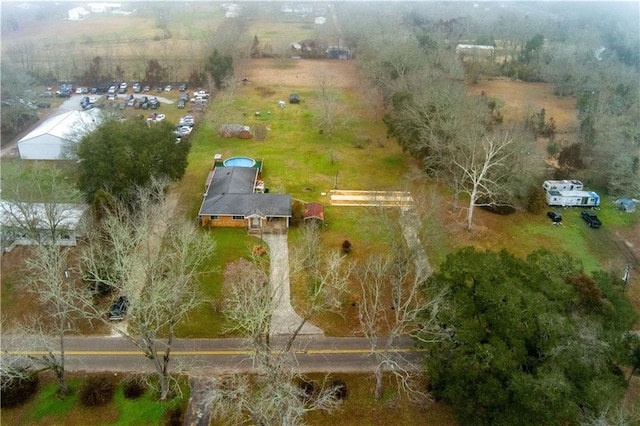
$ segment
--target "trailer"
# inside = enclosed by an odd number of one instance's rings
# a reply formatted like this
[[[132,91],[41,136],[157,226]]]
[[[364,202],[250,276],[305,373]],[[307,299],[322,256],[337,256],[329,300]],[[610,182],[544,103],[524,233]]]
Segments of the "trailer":
[[[549,206],[574,207],[574,206],[583,207],[598,207],[601,199],[597,193],[590,191],[565,191],[549,190],[546,194],[546,201]]]
[[[562,191],[582,191],[584,186],[582,182],[578,180],[547,180],[543,182],[543,187],[547,192],[551,190]]]

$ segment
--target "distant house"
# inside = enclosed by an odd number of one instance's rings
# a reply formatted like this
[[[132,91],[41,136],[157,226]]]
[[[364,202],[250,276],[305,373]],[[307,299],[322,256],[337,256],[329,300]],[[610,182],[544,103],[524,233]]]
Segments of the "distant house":
[[[316,17],[315,20],[315,24],[320,25],[322,25],[326,23],[327,19],[324,17]]]
[[[75,7],[77,8],[70,9],[68,12],[68,20],[73,21],[79,21],[84,19],[91,13],[85,9],[81,7]]]
[[[65,159],[69,158],[71,148],[85,135],[95,129],[100,122],[100,114],[98,109],[94,109],[87,111],[73,111],[51,117],[42,123],[42,124],[18,141],[18,149],[21,159],[32,160],[52,160]]]
[[[456,54],[462,56],[485,57],[489,57],[493,56],[495,50],[494,46],[486,45],[460,44],[456,45]]]
[[[73,246],[77,245],[77,239],[85,235],[83,224],[84,216],[87,209],[87,205],[63,204],[26,203],[14,203],[0,200],[0,219],[3,253],[11,251],[16,245],[32,245],[38,241],[50,244],[52,235],[57,235],[55,245]]]
[[[272,194],[257,192],[262,183],[259,178],[261,166],[255,167],[226,167],[220,162],[216,161],[208,179],[207,188],[199,211],[198,218],[202,226],[219,227],[246,227],[251,232],[259,232],[268,229],[275,229],[286,230],[289,226],[292,213],[292,196],[287,194]]]

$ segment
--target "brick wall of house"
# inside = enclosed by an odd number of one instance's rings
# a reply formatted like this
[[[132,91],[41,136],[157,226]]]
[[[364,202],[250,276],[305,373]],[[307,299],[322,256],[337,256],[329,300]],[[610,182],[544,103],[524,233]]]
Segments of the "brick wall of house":
[[[239,220],[235,220],[230,216],[218,216],[218,220],[212,220],[211,216],[202,216],[202,225],[212,227],[247,227],[248,222],[247,219]]]

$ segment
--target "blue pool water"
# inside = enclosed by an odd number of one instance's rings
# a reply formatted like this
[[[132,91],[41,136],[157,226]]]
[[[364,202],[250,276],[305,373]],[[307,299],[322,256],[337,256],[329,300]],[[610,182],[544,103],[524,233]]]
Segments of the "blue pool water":
[[[226,167],[253,167],[256,163],[254,159],[247,157],[232,157],[223,161],[223,165]]]

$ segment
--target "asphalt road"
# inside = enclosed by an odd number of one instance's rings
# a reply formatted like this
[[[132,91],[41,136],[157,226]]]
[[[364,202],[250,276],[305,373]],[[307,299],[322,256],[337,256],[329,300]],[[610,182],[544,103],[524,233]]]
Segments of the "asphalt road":
[[[153,372],[153,365],[129,340],[119,337],[66,337],[65,344],[66,367],[68,371],[76,371]],[[209,375],[236,372],[248,372],[252,370],[251,360],[243,339],[232,338],[228,339],[178,339],[174,341],[171,356],[171,371],[187,371],[193,375]],[[377,364],[367,340],[363,338],[346,338],[306,337],[299,337],[294,346],[298,365],[301,372],[360,372],[373,371]],[[418,363],[423,353],[413,349],[413,341],[409,338],[402,338],[393,346],[398,349],[394,356],[404,364],[403,359]],[[2,352],[14,353],[20,351],[22,345],[5,337],[2,341]],[[285,338],[276,338],[274,348],[281,347]],[[29,351],[34,355],[42,352]]]

